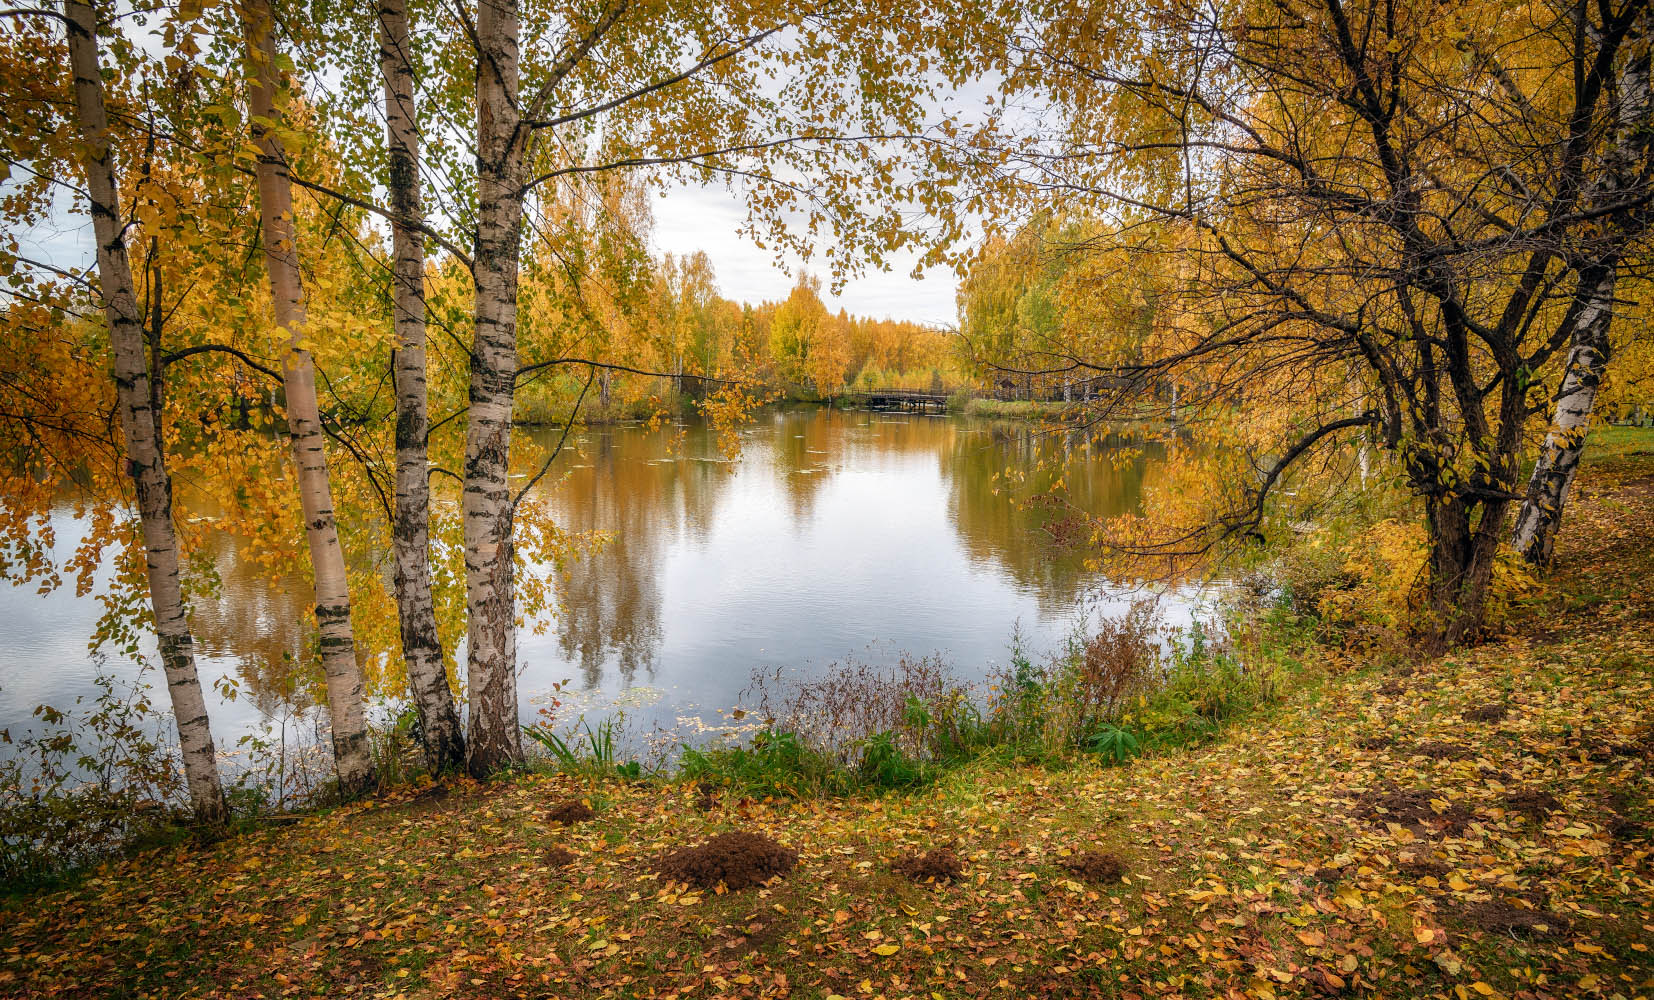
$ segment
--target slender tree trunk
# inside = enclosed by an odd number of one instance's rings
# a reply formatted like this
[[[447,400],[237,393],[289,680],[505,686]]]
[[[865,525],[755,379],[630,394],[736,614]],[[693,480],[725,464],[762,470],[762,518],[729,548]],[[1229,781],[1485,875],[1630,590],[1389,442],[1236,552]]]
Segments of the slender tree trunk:
[[[393,214],[393,312],[397,344],[393,360],[397,404],[395,510],[393,539],[401,640],[409,687],[419,721],[427,766],[432,774],[460,766],[464,759],[464,738],[444,665],[436,623],[429,560],[428,414],[426,380],[426,306],[424,292],[424,237],[417,227],[423,222],[419,168],[419,137],[415,112],[408,15],[405,0],[379,0],[380,63],[385,89],[389,159],[387,186]]]
[[[471,364],[463,505],[468,617],[468,695],[467,768],[473,775],[483,776],[523,760],[516,687],[513,512],[508,474],[517,361],[516,322],[518,273],[524,206],[518,55],[520,24],[517,0],[488,0],[477,5],[478,221],[474,258],[475,328]]]
[[[1551,425],[1527,487],[1511,541],[1515,550],[1531,563],[1541,566],[1550,562],[1563,509],[1583,452],[1595,399],[1611,355],[1609,335],[1612,320],[1616,267],[1609,264],[1594,266],[1580,275],[1582,306],[1573,317],[1574,329]]]
[[[277,75],[273,22],[268,0],[244,0],[243,15],[253,73],[249,88],[253,138],[259,149],[257,172],[263,242],[277,325],[290,337],[283,365],[286,412],[313,571],[320,652],[327,688],[336,766],[342,795],[349,799],[370,790],[376,784],[365,718],[362,675],[355,654],[345,560],[337,529],[316,392],[314,362],[305,342],[307,319],[297,253],[289,171],[282,144],[274,130],[282,118],[276,106]]]
[[[93,8],[81,0],[67,0],[65,9],[83,161],[97,245],[97,260],[112,351],[114,377],[130,475],[135,488],[146,555],[146,571],[160,654],[180,741],[186,780],[194,813],[205,821],[219,822],[227,817],[205,698],[199,680],[182,594],[178,548],[172,513],[172,492],[154,407],[157,396],[145,356],[145,333],[139,312],[118,202],[118,189],[110,147]]]
[[[1611,356],[1610,334],[1618,259],[1609,253],[1581,268],[1575,304],[1566,317],[1574,324],[1562,382],[1555,399],[1551,424],[1528,485],[1510,542],[1529,563],[1543,566],[1551,560],[1567,497],[1578,467],[1597,394]],[[1632,54],[1620,81],[1615,142],[1609,153],[1610,167],[1594,197],[1601,202],[1624,198],[1636,188],[1647,188],[1642,172],[1650,144],[1654,142],[1654,94],[1649,53],[1642,41],[1650,14],[1646,9],[1624,48]],[[1625,226],[1623,217],[1611,216],[1605,224],[1618,230],[1611,238],[1627,241],[1644,229],[1640,219]]]

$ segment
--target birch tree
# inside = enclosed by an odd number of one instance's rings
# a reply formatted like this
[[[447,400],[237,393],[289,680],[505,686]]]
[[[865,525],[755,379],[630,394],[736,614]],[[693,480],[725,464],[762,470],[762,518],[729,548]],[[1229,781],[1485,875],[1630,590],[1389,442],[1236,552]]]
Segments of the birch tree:
[[[258,147],[257,176],[262,239],[276,324],[287,336],[288,347],[282,366],[287,423],[314,579],[315,614],[332,731],[331,735],[341,792],[347,799],[371,790],[375,783],[364,708],[363,682],[353,639],[347,570],[336,521],[316,389],[315,367],[306,333],[306,308],[296,240],[291,184],[281,133],[283,115],[278,105],[279,74],[272,13],[267,0],[245,0],[240,9],[247,45],[249,107],[253,140]]]
[[[1618,273],[1630,245],[1640,240],[1647,228],[1651,175],[1650,148],[1654,141],[1654,96],[1650,80],[1650,10],[1640,9],[1617,58],[1623,65],[1609,99],[1615,121],[1612,144],[1604,153],[1604,170],[1592,188],[1587,203],[1606,220],[1587,242],[1574,297],[1561,326],[1570,342],[1548,429],[1516,518],[1511,544],[1526,561],[1540,565],[1550,562],[1567,498],[1582,455],[1598,394],[1612,357],[1611,333]],[[1583,9],[1577,16],[1585,29]]]
[[[128,471],[134,487],[145,552],[146,574],[160,655],[180,741],[186,780],[194,813],[203,820],[221,823],[227,816],[205,698],[198,675],[182,590],[178,541],[172,514],[172,489],[155,411],[160,373],[149,371],[145,350],[145,326],[139,311],[122,218],[98,46],[96,13],[88,2],[68,0],[64,9],[74,86],[74,106],[96,243],[99,290],[108,327],[120,423],[124,439]]]
[[[424,227],[419,158],[420,138],[416,113],[409,19],[405,0],[380,0],[378,7],[380,66],[383,78],[389,160],[386,181],[392,215],[392,305],[396,339],[393,361],[397,408],[394,537],[395,580],[403,655],[410,693],[418,716],[427,765],[433,774],[464,764],[464,739],[447,676],[437,629],[431,577],[429,539],[430,495],[428,460],[429,419],[426,385],[426,327]]]

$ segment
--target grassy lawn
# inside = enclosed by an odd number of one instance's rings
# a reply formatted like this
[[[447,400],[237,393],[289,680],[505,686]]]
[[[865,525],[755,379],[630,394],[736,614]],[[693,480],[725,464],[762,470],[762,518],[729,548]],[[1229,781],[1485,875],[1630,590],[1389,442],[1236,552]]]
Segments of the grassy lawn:
[[[1367,663],[1330,651],[1277,710],[1234,725],[1218,742],[1108,767],[1088,757],[1065,769],[968,766],[918,794],[800,802],[708,797],[689,786],[531,774],[482,785],[463,781],[303,818],[211,845],[164,848],[94,872],[69,889],[0,903],[0,996],[808,997],[1248,996],[1633,997],[1654,995],[1654,875],[1649,758],[1654,749],[1654,542],[1654,480],[1653,433],[1601,434],[1560,546],[1557,581],[1506,637],[1429,663]],[[766,888],[718,893],[662,883],[651,869],[663,852],[730,829],[767,833],[799,852],[798,868]],[[891,862],[951,844],[965,863],[958,881],[918,884],[896,873]],[[1068,856],[1094,848],[1123,860],[1125,875],[1095,882],[1068,871]],[[545,814],[570,798],[588,801],[596,817],[566,828]]]

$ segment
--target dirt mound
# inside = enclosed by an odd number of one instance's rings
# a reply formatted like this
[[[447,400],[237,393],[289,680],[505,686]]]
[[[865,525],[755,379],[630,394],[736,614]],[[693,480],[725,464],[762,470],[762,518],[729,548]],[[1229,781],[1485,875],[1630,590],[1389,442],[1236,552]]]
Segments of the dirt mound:
[[[1475,929],[1499,934],[1560,935],[1566,933],[1572,922],[1562,915],[1543,909],[1531,909],[1514,901],[1490,901],[1466,904],[1455,912],[1458,918]]]
[[[1447,878],[1450,870],[1447,865],[1436,861],[1424,859],[1412,859],[1401,861],[1397,866],[1399,870],[1409,875],[1420,878],[1430,877],[1442,880]]]
[[[1357,746],[1362,749],[1373,751],[1390,749],[1395,746],[1395,739],[1390,735],[1363,737],[1357,741]]]
[[[554,868],[563,868],[572,863],[578,857],[572,851],[560,846],[553,846],[546,849],[542,857],[547,865]]]
[[[1494,701],[1466,709],[1461,715],[1464,720],[1474,722],[1495,723],[1504,720],[1510,713],[1509,706]]]
[[[1616,840],[1626,841],[1637,839],[1643,832],[1646,826],[1630,816],[1636,804],[1630,794],[1622,789],[1611,793],[1603,798],[1602,823],[1605,831]]]
[[[1377,688],[1377,693],[1383,695],[1392,697],[1399,696],[1406,693],[1408,687],[1397,680],[1391,680]]]
[[[763,835],[744,832],[731,832],[717,835],[700,845],[678,849],[667,854],[656,864],[655,871],[669,880],[713,889],[720,883],[733,890],[757,886],[794,869],[798,860],[797,852]]]
[[[1063,867],[1072,873],[1089,881],[1098,882],[1116,882],[1126,873],[1126,867],[1123,861],[1115,855],[1095,850],[1085,850],[1063,861]]]
[[[1440,813],[1431,805],[1432,800],[1443,801],[1443,797],[1432,789],[1371,790],[1358,798],[1355,813],[1380,826],[1393,822],[1411,829],[1416,833],[1436,831],[1454,833],[1461,831],[1468,825],[1472,815],[1469,809],[1459,803],[1449,803]]]
[[[1421,756],[1436,760],[1449,759],[1465,759],[1473,755],[1474,751],[1467,747],[1461,745],[1439,741],[1421,741],[1411,751],[1414,755]]]
[[[1554,795],[1542,790],[1527,788],[1514,791],[1506,795],[1501,804],[1509,811],[1521,814],[1536,820],[1543,820],[1547,814],[1560,810],[1561,805]]]
[[[962,872],[962,863],[952,847],[937,847],[919,855],[894,861],[891,866],[893,870],[916,882],[936,881],[941,882],[956,880]]]
[[[560,823],[566,826],[572,826],[576,824],[593,818],[594,814],[590,807],[580,800],[568,800],[557,805],[550,809],[546,815],[547,822]]]
[[[1588,732],[1573,735],[1569,739],[1570,749],[1566,752],[1569,758],[1601,763],[1613,761],[1617,758],[1630,758],[1654,756],[1654,734],[1642,733],[1625,738],[1613,733],[1606,735]]]

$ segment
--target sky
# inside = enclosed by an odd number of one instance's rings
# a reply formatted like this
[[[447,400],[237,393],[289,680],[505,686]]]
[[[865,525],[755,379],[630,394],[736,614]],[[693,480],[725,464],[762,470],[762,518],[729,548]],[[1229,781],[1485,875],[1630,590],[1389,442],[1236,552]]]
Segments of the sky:
[[[739,233],[746,213],[739,194],[719,185],[679,185],[670,188],[652,202],[655,223],[652,241],[656,254],[685,254],[704,249],[712,263],[720,292],[726,298],[754,303],[784,298],[802,268],[823,278],[822,295],[833,312],[842,307],[854,315],[949,326],[957,323],[956,276],[949,268],[931,268],[921,280],[910,277],[915,254],[891,254],[890,270],[871,272],[846,284],[839,295],[830,295],[827,264],[818,260],[810,265],[792,258],[787,270],[776,266],[772,252],[758,247]],[[92,265],[93,247],[90,222],[83,212],[70,211],[66,197],[47,221],[20,235],[21,251],[27,256],[66,267],[86,268]]]
[[[771,251],[757,247],[738,232],[746,214],[738,193],[717,185],[677,185],[653,201],[655,252],[682,255],[704,249],[713,266],[722,297],[754,303],[784,298],[802,267],[823,278],[823,297],[832,311],[845,307],[852,315],[951,326],[957,324],[956,277],[949,267],[931,268],[918,280],[909,276],[916,257],[914,253],[891,254],[890,271],[871,272],[847,283],[838,296],[829,295],[828,267],[819,260],[810,266],[794,259],[786,271],[776,266]]]

